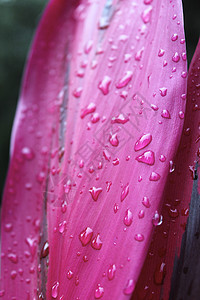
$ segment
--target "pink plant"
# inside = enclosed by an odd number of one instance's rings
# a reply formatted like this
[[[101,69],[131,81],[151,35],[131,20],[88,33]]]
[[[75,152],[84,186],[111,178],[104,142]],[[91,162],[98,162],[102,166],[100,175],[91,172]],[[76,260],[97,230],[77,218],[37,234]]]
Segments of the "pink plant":
[[[0,295],[3,299],[64,299],[68,300],[113,299],[152,299],[169,298],[170,284],[175,254],[179,252],[190,200],[193,181],[188,166],[194,166],[199,136],[197,93],[199,76],[199,46],[190,69],[188,84],[188,98],[186,107],[187,66],[181,1],[149,0],[127,1],[50,0],[35,37],[28,61],[12,134],[10,164],[4,193],[2,209],[2,249],[1,272],[2,284]]]

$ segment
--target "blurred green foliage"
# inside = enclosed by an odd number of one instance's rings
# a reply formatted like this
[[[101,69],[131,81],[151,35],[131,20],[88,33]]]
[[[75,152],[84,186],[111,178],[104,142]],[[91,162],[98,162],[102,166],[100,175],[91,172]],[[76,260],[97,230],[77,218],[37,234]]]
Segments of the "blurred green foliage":
[[[26,58],[30,45],[34,31],[41,16],[41,13],[47,1],[48,0],[0,0],[0,155],[0,194],[2,194],[6,174],[8,166],[9,152],[9,145],[11,130],[17,102],[20,86],[24,66]],[[184,8],[185,25],[188,56],[190,62],[197,43],[200,30],[200,20],[199,16],[200,10],[200,0],[183,0]]]

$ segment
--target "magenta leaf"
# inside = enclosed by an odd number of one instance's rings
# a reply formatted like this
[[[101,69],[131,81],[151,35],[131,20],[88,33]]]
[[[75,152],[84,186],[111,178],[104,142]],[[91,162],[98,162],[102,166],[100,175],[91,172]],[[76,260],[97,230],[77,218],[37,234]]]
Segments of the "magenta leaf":
[[[154,0],[134,1],[76,1],[52,0],[47,7],[34,41],[24,79],[12,135],[11,160],[4,195],[2,211],[2,294],[4,298],[39,299],[129,299],[135,288],[147,254],[155,224],[162,223],[160,212],[163,201],[163,194],[169,173],[169,164],[173,159],[179,144],[184,120],[186,85],[186,63],[181,1],[170,2]],[[165,267],[162,263],[158,269],[156,277],[161,282],[160,273],[165,273]]]

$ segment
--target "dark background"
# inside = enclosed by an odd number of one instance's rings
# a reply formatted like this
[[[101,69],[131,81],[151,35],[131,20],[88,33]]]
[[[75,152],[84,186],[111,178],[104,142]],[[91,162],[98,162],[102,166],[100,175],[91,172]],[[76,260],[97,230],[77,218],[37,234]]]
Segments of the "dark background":
[[[8,166],[9,154],[9,146],[11,130],[17,102],[24,65],[33,34],[41,16],[41,13],[47,1],[45,0],[0,0],[0,199],[2,193]],[[183,0],[184,9],[185,25],[186,36],[188,56],[188,61],[190,62],[197,44],[200,31],[200,0]]]

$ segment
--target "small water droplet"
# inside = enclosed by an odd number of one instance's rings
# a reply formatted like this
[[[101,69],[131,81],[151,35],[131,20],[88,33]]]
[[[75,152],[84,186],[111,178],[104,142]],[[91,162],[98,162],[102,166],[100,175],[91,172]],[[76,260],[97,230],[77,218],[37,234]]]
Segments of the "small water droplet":
[[[126,71],[125,75],[124,75],[116,85],[117,88],[122,88],[128,85],[128,84],[131,80],[133,75],[133,72],[131,71]]]
[[[102,246],[103,243],[102,242],[100,238],[100,236],[98,233],[94,238],[91,243],[92,247],[96,250],[100,250]]]
[[[124,116],[123,114],[119,114],[118,116],[112,118],[111,123],[125,124],[126,123],[129,121],[129,118]]]
[[[129,279],[126,286],[123,291],[124,294],[127,295],[131,295],[133,292],[135,288],[135,282],[131,279]]]
[[[140,219],[144,218],[145,214],[144,210],[140,210],[138,214],[139,219]]]
[[[173,161],[171,159],[169,162],[169,172],[172,173],[175,171],[175,165]]]
[[[177,208],[169,208],[169,211],[168,211],[171,218],[177,218],[179,216],[179,212]]]
[[[159,159],[161,162],[165,162],[166,161],[166,157],[165,156],[161,154],[159,158]]]
[[[67,275],[67,277],[69,280],[72,279],[74,274],[73,273],[71,270],[68,270]]]
[[[109,76],[105,75],[107,76],[104,76],[103,80],[100,82],[98,86],[100,90],[101,90],[104,95],[107,95],[109,92],[109,87],[112,81],[112,80]]]
[[[96,289],[95,292],[95,299],[99,299],[102,298],[102,297],[104,293],[104,289],[101,285],[100,287],[100,284],[98,284]]]
[[[124,201],[124,200],[127,196],[129,192],[129,184],[127,183],[123,188],[121,194],[121,202]]]
[[[147,151],[146,151],[142,154],[137,157],[136,158],[137,161],[140,162],[150,165],[153,165],[155,162],[155,156],[153,151],[149,150]]]
[[[91,117],[91,122],[93,123],[97,123],[100,119],[99,113],[95,112],[97,113],[94,113]]]
[[[109,161],[111,160],[111,157],[108,151],[106,150],[107,149],[103,150],[103,155],[106,160]]]
[[[58,292],[59,282],[56,282],[52,287],[52,294],[51,292],[52,298],[56,299],[58,295]]]
[[[111,134],[109,140],[110,144],[114,147],[117,147],[119,145],[119,141],[117,135],[117,133],[113,134]]]
[[[170,119],[171,117],[169,111],[167,109],[163,109],[165,110],[162,110],[161,115],[163,118]]]
[[[163,97],[167,95],[167,88],[165,87],[163,87],[159,89],[161,96]]]
[[[162,215],[159,215],[158,211],[155,211],[155,213],[152,219],[152,224],[155,226],[160,226],[162,224],[163,220],[163,219]]]
[[[81,110],[81,117],[82,119],[87,115],[91,113],[95,112],[96,108],[96,105],[94,103],[90,103],[87,107]]]
[[[156,269],[154,274],[154,278],[155,284],[160,285],[162,285],[165,277],[166,275],[166,264],[163,262],[159,264]]]
[[[152,172],[149,178],[150,181],[158,181],[160,179],[160,175],[156,172]]]
[[[161,49],[159,49],[158,54],[159,57],[161,57],[165,54],[165,50]]]
[[[90,243],[91,239],[93,235],[93,230],[89,227],[87,227],[80,233],[79,238],[83,246],[85,246]]]
[[[25,148],[22,148],[21,152],[24,158],[24,159],[28,160],[32,160],[34,157],[35,156],[32,150],[28,147],[23,147]]]
[[[119,209],[119,205],[115,203],[114,208],[114,213],[118,213],[117,212]]]
[[[18,262],[18,256],[17,255],[13,253],[9,253],[7,257],[8,257],[9,260],[13,263],[17,264]]]
[[[91,50],[93,45],[93,41],[91,40],[90,40],[86,43],[85,48],[86,49],[84,49],[86,54],[90,54],[89,53]]]
[[[49,252],[49,245],[48,241],[46,241],[43,246],[41,252],[41,258],[44,258],[48,256]]]
[[[99,196],[102,191],[102,188],[91,187],[89,191],[91,195],[93,200],[96,201],[97,201]]]
[[[145,239],[144,238],[143,234],[137,233],[139,234],[136,234],[134,238],[135,238],[136,241],[141,242]]]
[[[182,111],[179,112],[179,117],[180,119],[184,119],[184,112]]]
[[[112,183],[111,181],[110,181],[106,181],[106,185],[107,185],[106,190],[108,193],[111,187]]]
[[[113,264],[109,266],[111,267],[108,268],[107,276],[109,280],[113,280],[115,276],[116,270],[116,266],[117,265]]]
[[[142,55],[144,51],[144,47],[142,48],[138,51],[137,52],[135,56],[135,60],[138,61],[140,61],[142,57]]]
[[[83,89],[82,87],[77,87],[79,88],[76,88],[73,92],[74,97],[79,98],[81,96]]]
[[[145,196],[144,198],[143,196],[142,204],[147,208],[149,208],[151,206],[150,203],[149,198]]]
[[[117,158],[113,160],[113,165],[115,166],[119,165],[119,161],[120,163],[119,158]]]
[[[152,135],[149,133],[147,134],[145,134],[140,137],[136,142],[134,148],[135,152],[136,151],[140,150],[144,148],[151,143],[152,139]]]
[[[177,63],[178,61],[179,63],[180,58],[180,54],[179,56],[178,52],[175,52],[172,58],[173,61]]]
[[[125,213],[124,219],[124,223],[126,226],[130,226],[132,223],[133,219],[133,215],[130,209],[127,209]]]
[[[142,16],[141,14],[142,19],[145,24],[149,23],[151,19],[152,7],[151,6],[149,7],[143,11]]]
[[[176,33],[172,35],[171,39],[172,41],[176,41],[178,38],[178,33],[177,35]]]

